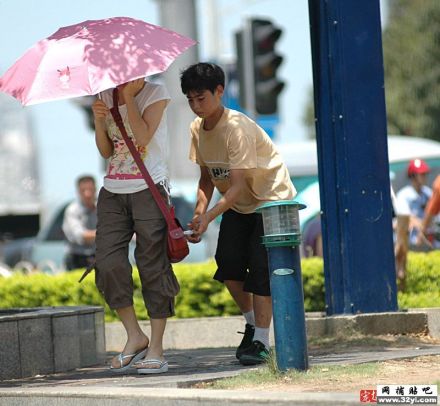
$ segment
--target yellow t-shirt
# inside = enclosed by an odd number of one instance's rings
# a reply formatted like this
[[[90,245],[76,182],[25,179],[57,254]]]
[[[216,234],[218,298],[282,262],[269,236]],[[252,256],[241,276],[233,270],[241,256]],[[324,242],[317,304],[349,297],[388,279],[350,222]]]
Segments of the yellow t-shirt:
[[[220,193],[224,194],[230,188],[229,169],[246,169],[245,180],[246,185],[232,209],[238,212],[246,214],[254,212],[256,208],[265,202],[270,201],[291,199],[296,195],[296,191],[290,179],[288,171],[275,146],[265,131],[252,120],[245,115],[237,111],[225,108],[222,116],[213,130],[203,130],[203,120],[198,117],[191,123],[191,136],[190,160],[208,168],[211,180]]]

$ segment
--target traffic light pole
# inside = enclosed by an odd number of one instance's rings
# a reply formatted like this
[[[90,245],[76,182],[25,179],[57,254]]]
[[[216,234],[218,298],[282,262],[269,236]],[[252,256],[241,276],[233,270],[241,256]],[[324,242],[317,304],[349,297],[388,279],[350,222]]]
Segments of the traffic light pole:
[[[168,70],[161,75],[173,102],[168,105],[167,112],[167,119],[169,139],[170,146],[168,163],[170,177],[175,181],[180,180],[193,179],[198,176],[198,172],[197,166],[191,163],[188,158],[188,153],[190,146],[190,139],[188,136],[188,129],[190,124],[193,119],[193,114],[189,108],[187,99],[182,93],[180,89],[180,71],[199,60],[198,55],[197,47],[192,47],[175,61],[171,65]],[[193,39],[197,40],[196,7],[195,0],[156,0],[158,6],[161,25],[168,27]]]
[[[311,31],[319,179],[323,237],[326,307],[327,315],[393,311],[397,310],[396,280],[393,247],[389,169],[388,159],[380,12],[379,0],[358,1],[332,0],[309,0],[310,27]]]
[[[252,44],[252,33],[251,20],[246,20],[244,29],[238,34],[239,38],[237,39],[241,54],[242,74],[240,75],[240,82],[241,100],[248,116],[255,120],[256,118],[255,100],[254,73],[254,58]]]

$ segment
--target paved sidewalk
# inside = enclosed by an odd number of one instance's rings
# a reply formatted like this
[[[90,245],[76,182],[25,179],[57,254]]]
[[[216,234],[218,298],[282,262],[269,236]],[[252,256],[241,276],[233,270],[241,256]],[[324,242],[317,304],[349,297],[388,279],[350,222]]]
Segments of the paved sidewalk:
[[[173,340],[165,343],[165,354],[170,366],[168,373],[157,375],[138,375],[135,370],[122,376],[108,370],[109,359],[116,354],[113,350],[122,348],[125,342],[125,335],[119,323],[106,324],[107,364],[58,374],[5,381],[0,381],[0,406],[120,406],[191,406],[268,405],[272,406],[303,405],[359,405],[359,393],[302,393],[258,392],[247,390],[222,390],[194,389],[193,385],[199,382],[231,377],[254,368],[241,366],[235,358],[235,348],[241,337],[235,332],[243,327],[243,321],[241,317],[175,320],[168,323],[166,336]],[[426,333],[438,338],[440,333],[440,308],[425,311],[329,317],[309,313],[307,320],[308,337],[331,336],[336,334],[349,336],[355,332],[369,335],[392,334],[400,335]],[[371,347],[364,350],[345,348],[343,352],[324,353],[309,348],[310,365],[351,364],[417,357],[424,355],[440,355],[440,345],[426,344],[408,345],[404,347],[391,344],[385,347]],[[228,348],[221,347],[221,343],[228,343]],[[146,332],[150,326],[144,325]]]
[[[233,376],[254,368],[241,366],[236,359],[234,348],[215,348],[209,349],[173,350],[165,351],[170,367],[168,373],[155,376],[138,375],[135,371],[122,375],[115,374],[102,365],[61,374],[0,382],[0,406],[6,405],[11,406],[19,405],[34,406],[47,405],[80,406],[108,405],[183,405],[187,406],[198,405],[237,405],[258,404],[270,402],[270,406],[293,404],[321,405],[330,404],[359,405],[358,394],[348,394],[300,393],[284,394],[273,392],[227,391],[191,389],[191,386],[198,382]],[[347,351],[343,353],[321,355],[309,353],[311,365],[351,364],[414,357],[425,355],[440,355],[440,346],[426,344],[419,347],[391,347],[383,349],[367,351]],[[108,353],[108,360],[115,353]]]

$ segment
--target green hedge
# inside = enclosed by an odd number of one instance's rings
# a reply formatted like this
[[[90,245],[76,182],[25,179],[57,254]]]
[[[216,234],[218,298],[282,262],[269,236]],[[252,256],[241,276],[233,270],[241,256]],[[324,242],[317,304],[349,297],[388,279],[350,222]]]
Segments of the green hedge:
[[[434,251],[427,253],[410,253],[408,258],[406,283],[405,292],[398,292],[398,302],[400,308],[412,308],[435,307],[440,307],[440,251]]]
[[[88,276],[81,284],[77,283],[83,271],[74,271],[53,276],[40,273],[25,275],[18,274],[8,278],[0,278],[0,308],[81,305],[105,305],[106,320],[113,320],[117,317],[106,305],[95,287],[93,274]],[[214,261],[201,264],[178,264],[173,267],[182,289],[176,300],[176,317],[181,318],[208,316],[221,316],[239,314],[239,311],[225,287],[211,278],[216,268]],[[440,251],[429,253],[410,253],[408,261],[407,291],[398,295],[400,308],[417,307],[440,307]],[[323,262],[320,258],[302,259],[302,270],[306,311],[323,311],[325,306],[324,291]],[[135,285],[134,304],[139,320],[148,318],[141,294],[140,281],[137,272],[133,272]]]

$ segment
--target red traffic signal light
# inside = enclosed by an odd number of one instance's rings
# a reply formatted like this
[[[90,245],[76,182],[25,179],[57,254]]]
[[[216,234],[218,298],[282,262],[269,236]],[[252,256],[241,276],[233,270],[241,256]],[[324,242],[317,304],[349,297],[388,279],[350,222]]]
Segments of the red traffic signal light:
[[[277,28],[268,20],[251,20],[254,42],[257,48],[257,51],[262,53],[266,52],[273,51],[276,42],[280,37],[282,33],[281,29]]]

